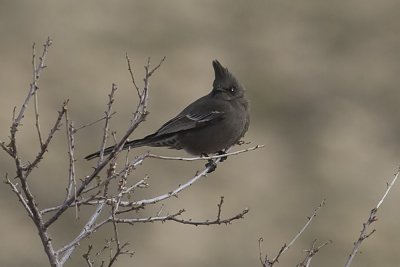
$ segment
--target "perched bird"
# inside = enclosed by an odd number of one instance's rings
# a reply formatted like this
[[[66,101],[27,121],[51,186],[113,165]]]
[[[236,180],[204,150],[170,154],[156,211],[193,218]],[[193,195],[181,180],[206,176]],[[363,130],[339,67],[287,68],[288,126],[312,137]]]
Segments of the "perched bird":
[[[195,155],[204,155],[216,153],[223,153],[227,149],[240,141],[248,129],[250,120],[249,115],[249,104],[245,94],[245,89],[231,73],[216,60],[212,62],[215,74],[215,78],[212,91],[208,94],[200,98],[189,105],[183,111],[163,125],[156,132],[141,139],[126,142],[123,149],[145,146],[158,147],[166,147],[174,149],[183,149],[189,153]],[[84,157],[88,160],[99,157],[101,151],[99,151]],[[113,150],[114,146],[104,149],[104,155],[110,154]]]

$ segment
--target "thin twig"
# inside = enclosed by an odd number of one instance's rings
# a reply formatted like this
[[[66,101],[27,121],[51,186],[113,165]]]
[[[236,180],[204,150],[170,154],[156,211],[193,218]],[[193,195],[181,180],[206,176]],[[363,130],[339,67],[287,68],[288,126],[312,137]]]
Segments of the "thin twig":
[[[106,119],[108,117],[106,116],[105,116],[101,118],[89,123],[81,125],[81,126],[74,128],[74,132],[78,132],[78,131],[83,129],[87,127],[89,127]],[[116,112],[112,112],[109,116],[110,120],[112,116],[116,114]]]
[[[153,69],[149,71],[148,76],[149,77],[158,69],[160,68],[163,63],[166,59],[166,56],[164,56],[161,60],[158,65],[153,68]],[[147,65],[149,68],[150,64],[150,58],[148,58],[148,65]]]
[[[112,105],[114,101],[114,94],[117,89],[116,85],[113,82],[111,91],[109,95],[109,98],[107,106],[108,108],[106,112],[105,113],[105,124],[103,132],[103,136],[101,145],[100,154],[98,161],[98,165],[103,161],[104,153],[104,149],[105,149],[108,136],[109,126],[109,121],[111,117],[112,109]]]
[[[38,101],[37,92],[38,91],[37,88],[34,92],[34,105],[35,113],[36,127],[38,135],[39,143],[40,143],[40,147],[41,149],[43,145],[43,141],[41,133],[39,117]],[[33,78],[33,85],[37,87],[36,67],[35,56],[36,58],[35,47],[35,43],[33,43],[32,48],[32,58]]]
[[[198,173],[187,182],[178,186],[175,190],[169,192],[158,196],[153,198],[147,199],[142,200],[130,203],[127,203],[123,201],[121,201],[120,205],[131,206],[142,206],[142,207],[149,204],[154,204],[169,198],[173,196],[177,196],[180,192],[194,184],[197,181],[208,174],[210,170],[210,169],[214,167],[210,165]],[[218,158],[214,161],[216,165],[221,159],[222,158]]]
[[[66,110],[65,117],[66,124],[67,142],[68,150],[69,164],[69,168],[68,183],[66,199],[70,198],[74,193],[75,198],[76,200],[76,187],[75,166],[75,162],[74,153],[75,149],[74,136],[75,130],[74,132],[73,122],[70,122],[69,119],[68,113]],[[78,206],[75,202],[75,214],[77,220],[78,218]]]
[[[97,176],[108,164],[111,160],[115,158],[122,149],[127,139],[138,126],[142,122],[144,121],[147,114],[148,89],[149,83],[148,64],[146,69],[144,89],[143,90],[143,94],[139,101],[139,103],[134,114],[134,117],[129,128],[114,149],[109,155],[106,159],[105,159],[99,164],[97,166],[90,175],[86,176],[81,185],[77,189],[76,196],[77,197],[73,196],[63,203],[60,209],[45,223],[45,227],[49,227],[53,223],[65,212],[76,199],[76,198],[81,196],[82,193],[86,188]],[[155,68],[151,71],[154,72]],[[160,62],[159,66],[162,64]]]
[[[223,202],[224,198],[225,197],[221,196],[219,204],[216,206],[218,207],[217,218],[214,220],[198,221],[179,219],[175,217],[171,218],[170,220],[180,223],[198,226],[205,225],[212,225],[229,224],[233,221],[235,220],[242,219],[246,213],[247,214],[249,211],[248,207],[241,212],[237,214],[236,215],[226,219],[221,219],[221,215]]]
[[[26,199],[24,197],[17,187],[17,184],[12,183],[9,179],[7,173],[5,179],[6,177],[5,183],[9,185],[14,193],[16,194],[19,200],[27,212],[29,217],[33,218],[33,214],[30,207],[29,206]]]
[[[112,206],[112,221],[114,233],[114,241],[116,245],[116,251],[113,256],[112,256],[108,265],[108,267],[110,267],[116,262],[117,258],[121,255],[127,254],[131,256],[135,253],[134,252],[129,250],[125,251],[123,250],[127,245],[128,247],[129,243],[125,243],[121,245],[119,237],[118,229],[117,225],[115,221],[116,217],[116,211],[117,211],[119,207],[119,203],[122,196],[122,186],[120,186],[119,190],[120,192],[118,196],[117,202],[116,204]]]
[[[123,207],[132,207],[132,209],[136,209],[144,207],[145,205],[154,204],[174,196],[176,197],[181,191],[189,187],[203,177],[207,175],[212,166],[210,166],[199,172],[187,182],[178,186],[177,188],[169,192],[150,199],[145,199],[133,202],[131,201],[121,201],[119,205]],[[106,179],[113,179],[125,172],[127,168],[134,169],[135,167],[143,162],[145,158],[151,154],[144,154],[137,158],[120,171],[113,176],[110,176]],[[218,163],[221,159],[223,157],[227,155],[234,155],[254,150],[263,147],[260,145],[249,149],[237,151],[231,153],[227,152],[227,154],[212,156],[208,158],[215,159],[215,163]],[[96,185],[92,187],[85,189],[85,192],[88,192],[97,188],[98,188],[104,184],[104,180],[103,182]],[[94,200],[90,202],[86,202],[83,204],[89,204],[93,205],[105,202],[105,200]],[[41,211],[44,213],[56,210],[56,209],[60,207],[53,207]],[[190,161],[191,158],[186,158]]]
[[[131,134],[145,118],[147,114],[146,110],[148,98],[148,75],[147,72],[145,78],[146,80],[142,98],[140,98],[139,103],[136,109],[135,115],[130,126],[123,137],[116,145],[114,149],[107,158],[98,163],[96,167],[91,174],[87,176],[82,180],[82,184],[76,189],[76,195],[72,196],[67,200],[63,204],[57,211],[43,226],[48,227],[53,223],[69,208],[71,204],[75,202],[78,197],[80,197],[83,192],[87,187],[98,175],[117,155],[122,149],[126,141]],[[106,203],[100,203],[97,207],[96,211],[92,216],[79,235],[70,243],[57,251],[57,255],[62,255],[60,262],[65,263],[81,240],[103,225],[110,221],[108,220],[101,222],[95,225],[95,223],[105,204]]]
[[[91,245],[88,246],[88,251],[84,254],[82,255],[86,262],[88,266],[89,267],[93,267],[93,263],[94,263],[90,258],[90,254],[93,248],[93,246]]]
[[[143,163],[143,162],[146,158],[146,155],[142,155],[137,157],[133,160],[126,164],[124,168],[117,172],[115,172],[104,180],[95,185],[92,186],[87,188],[83,191],[83,193],[87,193],[96,189],[98,189],[103,186],[107,183],[114,179],[121,176],[122,174],[127,175],[139,165]]]
[[[263,267],[271,267],[276,263],[279,261],[280,256],[292,246],[295,242],[303,233],[310,224],[311,222],[316,216],[318,212],[325,204],[325,200],[323,200],[319,205],[316,209],[315,207],[313,214],[309,217],[306,219],[308,219],[306,223],[302,228],[288,244],[284,244],[279,251],[277,255],[271,260],[270,261],[266,255],[264,259],[263,260],[261,249],[261,245],[263,241],[263,237],[259,239],[259,246],[260,260]]]
[[[13,120],[10,129],[11,136],[10,137],[11,140],[8,146],[11,152],[11,154],[15,162],[16,172],[21,185],[21,190],[20,195],[23,196],[24,201],[21,201],[25,208],[30,207],[28,213],[30,216],[36,227],[43,246],[51,266],[57,266],[57,259],[55,256],[51,238],[44,224],[42,216],[39,210],[34,196],[29,187],[27,178],[34,167],[38,164],[46,150],[48,144],[52,138],[54,127],[50,132],[48,139],[41,148],[41,150],[33,162],[26,167],[23,166],[22,161],[18,154],[16,140],[16,133],[27,108],[29,102],[36,91],[38,89],[37,84],[41,72],[45,67],[45,59],[49,48],[52,42],[50,38],[48,38],[44,45],[43,52],[39,60],[39,63],[33,71],[33,81],[30,86],[28,94],[26,97],[24,102],[19,111],[17,117],[14,107],[13,116]],[[58,122],[62,116],[59,116]],[[56,121],[56,129],[58,125]]]
[[[375,229],[374,229],[368,233],[367,232],[369,228],[370,224],[371,225],[378,220],[377,219],[376,215],[379,209],[383,202],[386,198],[389,192],[395,183],[400,173],[400,169],[399,169],[392,180],[390,184],[387,184],[387,187],[383,195],[380,199],[377,205],[371,210],[368,218],[367,221],[362,224],[362,228],[360,234],[358,238],[354,244],[352,251],[349,256],[344,266],[349,267],[351,264],[361,245],[363,241],[372,235],[375,231]]]
[[[2,141],[0,141],[0,145],[4,151],[8,153],[10,156],[14,158],[14,154],[10,148],[6,146],[4,142]]]
[[[133,73],[131,66],[130,59],[128,55],[128,53],[126,53],[126,58],[128,67],[128,71],[129,71],[131,77],[132,83],[134,86],[138,94],[139,100],[141,97],[141,93],[139,88],[136,83]]]
[[[225,154],[209,156],[203,157],[205,156],[197,157],[174,157],[157,155],[149,153],[148,156],[149,158],[153,158],[167,160],[189,161],[206,160],[221,158],[223,157],[236,155],[254,150],[265,147],[265,145],[258,145],[253,147],[245,149],[232,152],[225,153]]]
[[[55,253],[60,259],[59,258],[59,263],[63,266],[70,256],[80,241],[85,238],[92,233],[93,233],[93,229],[97,220],[97,219],[102,212],[103,208],[104,208],[104,204],[99,204],[94,212],[82,230],[76,238],[71,242],[62,248],[56,251]]]
[[[42,146],[41,149],[38,154],[35,158],[33,162],[28,165],[25,169],[26,173],[26,177],[28,177],[30,173],[38,164],[43,158],[43,156],[47,151],[48,146],[53,138],[55,133],[59,129],[61,125],[61,121],[67,110],[68,99],[63,104],[61,110],[57,113],[59,113],[55,123],[54,124],[54,125],[51,129],[46,140]]]
[[[117,259],[120,255],[124,255],[126,254],[132,257],[134,254],[134,252],[129,250],[124,251],[123,249],[130,244],[127,242],[117,248],[117,250],[110,260],[108,267],[111,267],[115,263]]]
[[[115,203],[114,197],[108,197],[108,198],[101,196],[95,196],[98,194],[96,194],[87,198],[83,198],[78,200],[73,203],[73,205],[77,205],[78,207],[82,205],[94,206],[99,204],[104,203],[108,205],[113,205],[111,204]],[[123,189],[121,193],[124,195],[127,194],[131,193],[136,188],[144,188],[148,187],[148,183],[145,181],[149,178],[148,177],[147,175],[146,177],[133,185],[129,187]],[[63,205],[59,205],[41,210],[41,214],[45,214],[51,212],[59,210]],[[133,207],[133,208],[129,210],[117,211],[117,214],[128,212],[132,210],[136,210],[141,208],[139,207]],[[123,203],[120,207],[131,207],[131,204]]]
[[[234,220],[241,219],[248,211],[248,209],[243,210],[242,212],[230,218],[226,219],[221,219],[220,217],[213,221],[206,221],[196,222],[189,220],[183,220],[176,218],[182,214],[185,210],[182,209],[175,213],[170,215],[162,216],[156,216],[141,218],[118,218],[114,215],[111,215],[106,219],[94,225],[93,216],[90,220],[90,226],[86,225],[83,231],[71,242],[60,249],[55,253],[60,254],[64,253],[62,259],[63,259],[70,255],[68,252],[72,250],[78,245],[80,241],[87,237],[104,225],[108,223],[125,224],[145,223],[152,222],[157,222],[174,221],[180,223],[195,225],[211,225],[228,224]],[[220,216],[220,210],[222,205],[220,201],[219,207],[218,216]],[[63,260],[59,262],[64,262]]]
[[[79,242],[87,237],[104,225],[113,221],[113,220],[112,216],[109,216],[109,217],[98,223],[94,225],[90,224],[90,228],[85,226],[85,228],[74,240],[57,251],[57,255],[58,254],[64,253],[64,251],[69,251],[77,246],[78,246]],[[182,210],[172,215],[155,217],[139,218],[121,219],[123,218],[115,218],[114,222],[119,223],[132,224],[136,223],[155,222],[159,221],[164,222],[168,220],[171,220],[172,217],[181,215],[184,211],[185,210]],[[64,258],[67,252],[63,255],[63,259]],[[92,223],[93,221],[91,218],[90,222]]]
[[[35,91],[34,96],[34,101],[35,113],[35,117],[36,123],[35,123],[38,135],[39,143],[40,143],[40,147],[43,147],[43,141],[41,133],[39,117],[38,103],[38,99],[37,95],[38,93],[39,92]]]
[[[316,247],[316,241],[318,240],[314,240],[310,249],[304,251],[307,253],[307,254],[303,261],[295,266],[298,267],[309,267],[311,263],[312,258],[324,247],[332,243],[332,241],[330,240]]]
[[[13,122],[11,128],[11,138],[15,137],[15,134],[20,123],[24,115],[26,109],[31,98],[34,94],[38,88],[37,86],[37,82],[43,69],[46,67],[45,64],[45,60],[48,53],[49,48],[52,43],[52,39],[48,38],[44,45],[43,51],[41,56],[39,59],[39,64],[34,68],[33,75],[33,81],[30,86],[30,88],[28,94],[25,99],[25,100],[18,113],[18,117],[13,116]],[[35,57],[34,53],[33,55],[33,59]]]

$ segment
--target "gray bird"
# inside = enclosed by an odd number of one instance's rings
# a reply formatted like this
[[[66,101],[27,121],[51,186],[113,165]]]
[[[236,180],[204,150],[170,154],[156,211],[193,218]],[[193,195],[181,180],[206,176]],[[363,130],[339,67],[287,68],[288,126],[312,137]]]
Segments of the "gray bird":
[[[248,129],[250,120],[249,115],[249,104],[245,94],[245,89],[231,73],[216,60],[212,62],[215,74],[215,78],[212,91],[189,105],[180,113],[175,117],[164,124],[156,132],[141,139],[126,142],[123,149],[145,146],[156,147],[167,147],[173,149],[183,149],[189,153],[195,155],[204,155],[216,153],[223,153],[227,149],[240,141]],[[101,151],[99,151],[84,157],[88,160],[99,157]],[[110,154],[113,150],[114,146],[104,149],[104,155]]]

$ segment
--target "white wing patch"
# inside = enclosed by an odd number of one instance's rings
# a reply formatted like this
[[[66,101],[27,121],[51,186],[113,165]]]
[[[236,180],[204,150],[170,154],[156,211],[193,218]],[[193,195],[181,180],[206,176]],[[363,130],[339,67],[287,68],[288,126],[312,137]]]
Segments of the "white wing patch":
[[[189,119],[198,122],[206,122],[212,120],[217,117],[219,117],[222,112],[218,111],[212,111],[209,113],[196,113],[184,115]]]

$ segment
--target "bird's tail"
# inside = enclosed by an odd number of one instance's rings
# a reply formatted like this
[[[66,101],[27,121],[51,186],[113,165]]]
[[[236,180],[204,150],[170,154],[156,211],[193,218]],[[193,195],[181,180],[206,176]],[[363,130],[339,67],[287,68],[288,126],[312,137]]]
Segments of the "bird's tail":
[[[125,150],[138,147],[149,145],[153,140],[154,139],[152,136],[148,136],[142,139],[139,139],[126,142],[123,147],[122,150]],[[97,151],[85,157],[86,160],[91,160],[100,156],[100,151]],[[115,147],[116,146],[111,146],[104,149],[104,156],[111,154]]]
[[[100,156],[100,151],[96,151],[98,152],[95,152],[85,157],[86,160],[90,160],[96,158]],[[111,153],[113,150],[115,146],[111,146],[109,147],[108,147],[104,149],[104,153],[103,155],[105,156]]]

